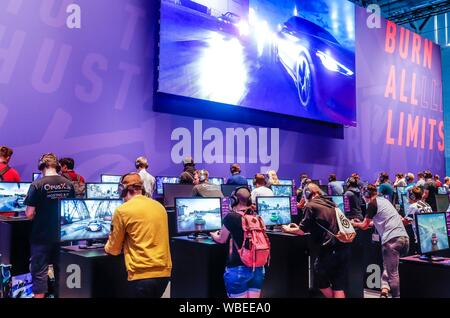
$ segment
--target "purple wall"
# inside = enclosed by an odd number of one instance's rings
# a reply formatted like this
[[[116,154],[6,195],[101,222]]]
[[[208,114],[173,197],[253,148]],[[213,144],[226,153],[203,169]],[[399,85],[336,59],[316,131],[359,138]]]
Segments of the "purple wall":
[[[398,79],[404,67],[409,74],[416,72],[417,79],[429,78],[424,82],[441,84],[441,71],[439,51],[434,45],[432,70],[406,62],[395,56],[384,53],[385,29],[367,29],[365,25],[366,14],[364,10],[357,10],[358,128],[344,128],[344,139],[317,136],[315,131],[295,132],[179,116],[153,112],[153,101],[155,45],[154,39],[157,31],[158,1],[138,0],[109,0],[43,0],[39,1],[5,0],[0,2],[0,144],[7,144],[15,149],[12,165],[17,167],[27,180],[35,170],[38,157],[44,152],[52,151],[61,156],[73,156],[77,162],[77,168],[88,180],[97,181],[100,173],[122,173],[133,169],[134,158],[143,154],[149,156],[151,172],[155,175],[178,174],[180,169],[179,159],[190,151],[199,165],[208,169],[213,176],[228,175],[228,162],[241,161],[246,175],[251,175],[270,166],[278,168],[280,177],[295,177],[301,172],[306,172],[315,177],[325,179],[328,173],[336,172],[341,179],[358,170],[364,178],[372,180],[381,169],[392,173],[430,168],[442,175],[444,171],[443,152],[438,149],[440,138],[437,124],[430,144],[430,124],[425,131],[426,146],[421,150],[421,136],[416,147],[406,147],[406,140],[399,146],[397,140],[400,123],[400,112],[404,112],[405,137],[408,113],[430,119],[442,120],[442,97],[436,101],[438,112],[423,107],[423,98],[416,107],[384,97],[390,64],[397,63]],[[73,1],[81,6],[81,29],[69,29],[66,25],[66,6]],[[233,132],[242,135],[245,131],[254,142],[250,145],[233,138]],[[434,89],[426,88],[424,97]],[[390,122],[388,109],[392,109],[392,117]],[[392,130],[388,135],[389,122]],[[440,96],[438,87],[436,96]]]

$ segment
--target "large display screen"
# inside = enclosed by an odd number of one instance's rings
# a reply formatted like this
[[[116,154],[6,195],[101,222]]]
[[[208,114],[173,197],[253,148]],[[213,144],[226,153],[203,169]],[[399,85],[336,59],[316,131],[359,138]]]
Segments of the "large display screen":
[[[218,230],[222,227],[221,208],[221,198],[176,198],[177,228],[178,233],[201,232]]]
[[[60,231],[61,235],[61,241],[99,240],[108,238],[111,226],[111,221],[115,210],[123,203],[122,200],[89,200],[74,199],[72,200],[61,200],[60,205],[61,227]]]
[[[419,244],[421,253],[429,253],[436,252],[442,250],[449,249],[449,241],[447,229],[446,213],[430,213],[428,214],[415,214],[417,227]]]
[[[159,81],[158,92],[289,115],[348,125],[356,125],[355,56],[355,5],[348,1],[337,0],[304,1],[298,0],[161,0],[161,8]]]
[[[290,197],[257,197],[257,212],[262,218],[266,226],[286,225],[291,223],[291,204]]]
[[[16,183],[0,182],[0,213],[9,212],[25,212],[26,207],[24,203],[26,197],[31,183]]]

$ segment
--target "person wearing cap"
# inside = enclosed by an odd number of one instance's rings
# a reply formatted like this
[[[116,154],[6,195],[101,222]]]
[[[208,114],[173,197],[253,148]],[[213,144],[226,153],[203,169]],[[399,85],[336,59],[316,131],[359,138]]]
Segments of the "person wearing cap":
[[[227,179],[227,183],[225,184],[232,185],[241,185],[246,186],[247,184],[247,180],[241,174],[241,169],[240,165],[235,163],[236,164],[232,164],[230,168],[230,171],[232,175]]]
[[[194,184],[195,174],[196,170],[195,165],[193,158],[188,156],[183,159],[184,170],[183,171],[180,176],[180,184]]]
[[[0,146],[0,181],[9,182],[20,182],[20,176],[18,172],[13,168],[9,166],[9,163],[11,158],[13,154],[13,150],[10,148],[6,146]]]
[[[152,197],[155,189],[156,181],[154,177],[147,171],[149,165],[148,164],[148,159],[142,156],[137,158],[135,162],[135,166],[139,175],[142,179],[145,192],[145,196]]]
[[[104,250],[110,255],[119,255],[123,249],[130,290],[128,295],[133,298],[161,298],[169,282],[171,275],[172,265],[169,241],[168,224],[168,219],[166,210],[160,203],[143,195],[143,182],[138,173],[131,173],[122,177],[119,187],[119,191],[125,203],[118,207],[113,216],[109,238]]]

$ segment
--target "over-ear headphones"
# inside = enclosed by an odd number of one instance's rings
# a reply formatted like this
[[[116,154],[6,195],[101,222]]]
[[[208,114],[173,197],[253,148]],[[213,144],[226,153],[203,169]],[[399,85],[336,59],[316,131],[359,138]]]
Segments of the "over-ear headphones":
[[[199,171],[198,170],[199,181],[202,182],[206,181],[208,174],[209,173],[205,170],[203,169]]]
[[[367,186],[363,188],[363,196],[366,198],[370,198],[377,193],[377,191],[376,187],[374,187],[371,189],[369,189],[369,186]]]
[[[237,192],[241,189],[246,189],[251,195],[251,193],[248,187],[246,186],[240,186],[236,188],[235,188],[230,197],[230,204],[231,208],[235,207],[239,203],[239,199],[237,197]],[[252,204],[251,197],[250,195],[247,204],[247,206],[250,206]]]
[[[124,186],[123,181],[127,176],[132,175],[139,175],[139,174],[135,172],[131,172],[122,176],[119,182],[118,189],[121,199],[122,198],[126,197],[128,192],[129,187],[128,186]],[[142,185],[142,195],[145,195],[145,189]]]
[[[306,200],[310,200],[313,194],[311,190],[310,190],[308,185],[307,185],[304,187],[303,194]]]
[[[61,171],[61,166],[55,154],[51,153],[47,153],[42,155],[38,162],[38,170],[41,171],[48,167],[47,160],[45,159],[49,159],[54,160],[56,165],[55,168],[58,173]]]

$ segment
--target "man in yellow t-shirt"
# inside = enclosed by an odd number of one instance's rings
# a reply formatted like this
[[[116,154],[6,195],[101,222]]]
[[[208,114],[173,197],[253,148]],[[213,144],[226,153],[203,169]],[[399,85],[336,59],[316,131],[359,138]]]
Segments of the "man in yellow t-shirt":
[[[126,202],[116,209],[112,220],[111,231],[105,250],[108,254],[119,255],[123,249],[130,287],[131,298],[161,298],[168,284],[171,274],[172,265],[170,252],[169,241],[167,213],[164,207],[158,202],[143,195],[143,183],[138,173],[132,173],[122,177],[120,187],[121,196]]]

